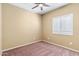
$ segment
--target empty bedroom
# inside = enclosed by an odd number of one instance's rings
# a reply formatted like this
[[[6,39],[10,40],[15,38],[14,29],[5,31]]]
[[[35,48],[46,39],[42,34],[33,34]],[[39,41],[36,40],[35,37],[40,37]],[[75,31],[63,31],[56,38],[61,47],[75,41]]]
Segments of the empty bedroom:
[[[79,56],[79,4],[77,3],[0,3],[0,34],[1,43],[0,46],[0,53],[1,51],[2,56]]]

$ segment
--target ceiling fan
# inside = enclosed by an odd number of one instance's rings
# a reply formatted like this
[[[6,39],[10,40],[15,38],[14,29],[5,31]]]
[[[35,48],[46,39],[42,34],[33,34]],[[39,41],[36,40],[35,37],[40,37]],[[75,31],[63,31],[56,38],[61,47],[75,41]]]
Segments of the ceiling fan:
[[[44,3],[33,3],[37,5],[32,8],[33,9],[34,9],[38,7],[40,7],[41,10],[43,10],[43,7],[50,7],[48,4]]]

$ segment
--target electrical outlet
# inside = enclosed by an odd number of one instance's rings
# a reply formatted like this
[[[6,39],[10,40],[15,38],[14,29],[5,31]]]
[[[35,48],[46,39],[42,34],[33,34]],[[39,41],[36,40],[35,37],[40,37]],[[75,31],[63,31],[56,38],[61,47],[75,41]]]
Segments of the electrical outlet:
[[[69,45],[72,45],[72,42],[70,42]]]
[[[48,39],[50,39],[49,36]]]

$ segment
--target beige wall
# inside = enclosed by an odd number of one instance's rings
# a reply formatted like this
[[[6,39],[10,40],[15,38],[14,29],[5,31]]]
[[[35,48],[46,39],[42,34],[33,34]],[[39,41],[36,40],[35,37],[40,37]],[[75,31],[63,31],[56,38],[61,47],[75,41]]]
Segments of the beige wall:
[[[41,16],[37,14],[32,13],[23,9],[19,8],[16,7],[8,4],[2,4],[2,8],[3,12],[2,11],[3,15],[2,13],[3,21],[3,34],[2,45],[2,49],[6,49],[14,47],[21,45],[26,44],[33,42],[38,41],[41,39]]]
[[[2,24],[1,13],[1,3],[0,5],[0,56],[1,54],[1,46],[2,34]]]
[[[6,49],[21,45],[26,44],[37,41],[41,40],[42,38],[42,36],[44,40],[48,41],[49,42],[54,43],[68,47],[74,49],[79,50],[79,46],[78,48],[79,42],[79,25],[78,27],[79,23],[78,24],[79,20],[79,4],[70,4],[66,6],[61,8],[54,11],[52,11],[42,16],[42,20],[41,17],[41,16],[37,14],[32,13],[28,11],[24,10],[20,8],[18,8],[14,6],[7,4],[2,4],[2,9],[3,11],[2,14],[3,12],[2,16],[3,20],[2,21],[3,34],[2,39],[3,37],[2,42],[2,49]],[[56,35],[51,32],[52,31],[51,28],[51,22],[53,17],[56,16],[66,14],[68,13],[74,13],[74,35],[72,36]],[[74,43],[71,45],[69,45],[70,42]],[[43,36],[42,35],[42,27],[43,29]],[[43,21],[43,22],[40,21],[44,20]],[[42,26],[43,23],[43,27]]]
[[[54,43],[65,46],[66,47],[73,48],[71,49],[79,50],[79,4],[70,4],[54,11],[52,11],[44,15],[43,16],[43,34],[44,38],[43,36],[44,40],[47,40],[49,42]],[[51,28],[52,26],[51,25],[52,21],[51,23],[53,17],[56,16],[66,14],[68,13],[74,13],[74,35],[70,36],[60,35],[53,34]],[[68,44],[71,42],[72,42],[72,45]],[[49,39],[48,40],[48,38],[49,38]]]

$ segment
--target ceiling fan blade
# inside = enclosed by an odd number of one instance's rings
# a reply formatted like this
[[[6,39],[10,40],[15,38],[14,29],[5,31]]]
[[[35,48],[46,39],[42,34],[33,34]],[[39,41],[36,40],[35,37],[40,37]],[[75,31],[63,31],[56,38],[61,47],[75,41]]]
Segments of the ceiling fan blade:
[[[44,3],[43,2],[43,6],[50,7],[50,6]]]
[[[37,5],[32,8],[33,9],[39,6],[40,5]]]
[[[39,7],[41,8],[42,11],[43,9],[43,7]]]

